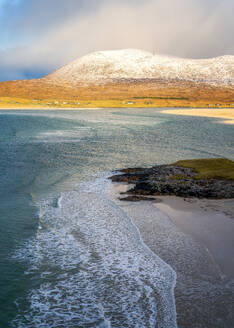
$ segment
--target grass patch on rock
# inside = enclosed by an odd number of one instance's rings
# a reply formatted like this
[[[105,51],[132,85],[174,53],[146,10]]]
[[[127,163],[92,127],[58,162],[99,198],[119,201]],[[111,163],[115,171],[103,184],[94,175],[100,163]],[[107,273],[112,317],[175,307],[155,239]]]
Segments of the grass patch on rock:
[[[234,180],[234,162],[228,159],[222,158],[212,158],[208,159],[202,159],[182,160],[177,162],[172,165],[177,166],[189,168],[193,169],[197,174],[196,179],[217,179]]]

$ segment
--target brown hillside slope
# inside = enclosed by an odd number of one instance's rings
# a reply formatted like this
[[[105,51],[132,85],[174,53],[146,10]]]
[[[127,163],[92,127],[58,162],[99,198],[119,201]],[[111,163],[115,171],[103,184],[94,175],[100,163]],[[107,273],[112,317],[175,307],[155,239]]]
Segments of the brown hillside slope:
[[[141,80],[120,80],[103,84],[97,84],[91,83],[87,84],[81,83],[76,86],[58,84],[43,78],[30,80],[4,82],[0,83],[0,105],[2,108],[7,101],[13,104],[16,97],[19,104],[21,99],[28,100],[28,103],[37,103],[41,105],[46,105],[49,100],[55,103],[65,101],[70,102],[69,106],[78,101],[88,102],[89,107],[97,105],[118,106],[123,105],[140,106],[156,106],[160,107],[193,106],[203,106],[207,107],[212,106],[234,106],[234,86],[211,85],[204,83],[176,80],[156,80],[151,79]]]

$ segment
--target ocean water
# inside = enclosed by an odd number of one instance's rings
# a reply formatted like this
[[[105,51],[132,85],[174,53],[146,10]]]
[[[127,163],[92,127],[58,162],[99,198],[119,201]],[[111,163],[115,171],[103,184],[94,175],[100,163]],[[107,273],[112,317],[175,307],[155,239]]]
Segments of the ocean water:
[[[155,327],[170,328],[177,327],[174,289],[177,275],[177,266],[168,259],[166,245],[160,238],[165,240],[165,231],[160,234],[158,229],[159,243],[153,253],[144,243],[129,211],[125,210],[106,193],[111,184],[107,179],[111,171],[126,167],[169,163],[180,159],[202,157],[227,157],[234,160],[234,126],[222,124],[216,119],[183,117],[160,114],[158,109],[99,109],[101,110],[31,111],[0,111],[0,272],[0,327],[85,327]],[[227,327],[225,319],[220,315],[216,327]],[[177,234],[179,242],[183,244],[184,237]],[[180,257],[180,267],[188,270]],[[158,212],[158,217],[162,220],[161,229],[165,222]],[[169,230],[176,234],[176,230],[171,225]],[[185,304],[185,312],[189,311]]]

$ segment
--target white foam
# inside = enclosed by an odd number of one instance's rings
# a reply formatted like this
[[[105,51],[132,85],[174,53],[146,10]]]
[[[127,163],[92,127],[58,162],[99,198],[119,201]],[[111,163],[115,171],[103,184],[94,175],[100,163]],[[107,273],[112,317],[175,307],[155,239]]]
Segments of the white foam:
[[[53,201],[49,200],[40,203],[40,229],[35,237],[26,243],[22,249],[17,253],[18,258],[29,261],[30,267],[28,274],[40,274],[40,284],[27,295],[31,311],[21,312],[19,304],[19,314],[14,323],[15,327],[129,327],[148,328],[157,326],[171,328],[176,327],[176,316],[173,292],[176,277],[173,270],[143,244],[138,231],[129,218],[120,208],[111,201],[105,198],[104,193],[109,183],[106,179],[100,178],[94,182],[81,185],[78,191],[62,193],[55,207]]]
[[[69,130],[55,130],[47,132],[41,132],[37,134],[34,140],[34,142],[44,142],[59,143],[63,142],[64,143],[77,142],[85,138],[89,137],[92,133],[92,129],[89,127],[76,127],[76,128]]]

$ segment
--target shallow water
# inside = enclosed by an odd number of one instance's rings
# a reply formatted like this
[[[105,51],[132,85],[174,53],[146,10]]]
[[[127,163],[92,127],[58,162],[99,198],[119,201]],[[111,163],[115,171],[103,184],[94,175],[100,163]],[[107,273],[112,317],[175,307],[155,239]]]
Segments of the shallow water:
[[[105,176],[97,181],[93,176],[108,171],[124,167],[167,163],[186,158],[222,156],[233,159],[234,133],[232,126],[220,124],[218,120],[161,115],[157,109],[107,109],[103,110],[0,112],[0,171],[1,179],[0,222],[1,276],[0,280],[1,326],[6,327],[152,327],[176,327],[173,291],[175,280],[175,272],[167,259],[162,256],[162,248],[153,254],[142,242],[138,232],[129,215],[103,193],[106,187]]]

